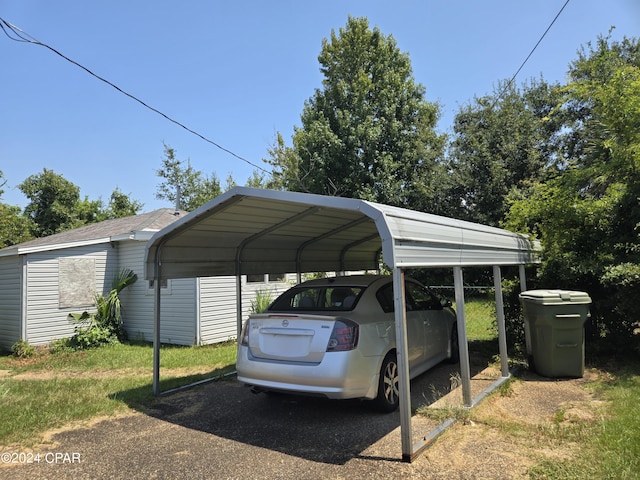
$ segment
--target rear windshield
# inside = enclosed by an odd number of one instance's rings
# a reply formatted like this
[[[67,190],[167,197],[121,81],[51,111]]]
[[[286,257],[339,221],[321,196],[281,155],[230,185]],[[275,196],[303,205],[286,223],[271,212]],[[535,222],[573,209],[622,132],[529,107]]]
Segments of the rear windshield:
[[[300,310],[309,311],[352,311],[365,288],[361,287],[335,286],[315,286],[313,287],[304,287],[291,289],[283,294],[269,307],[268,311],[296,311]]]

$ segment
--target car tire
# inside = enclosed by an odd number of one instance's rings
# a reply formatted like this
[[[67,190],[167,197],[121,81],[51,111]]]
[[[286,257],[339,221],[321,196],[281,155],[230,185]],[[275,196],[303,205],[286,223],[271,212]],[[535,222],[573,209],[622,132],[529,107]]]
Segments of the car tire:
[[[460,350],[458,333],[457,324],[454,324],[452,330],[449,343],[449,356],[447,359],[447,363],[454,364],[458,363],[460,358]]]
[[[399,403],[399,389],[398,391],[399,376],[397,360],[395,352],[389,352],[383,361],[380,372],[378,388],[378,393],[375,402],[378,409],[383,412],[388,413],[395,411],[398,407]]]

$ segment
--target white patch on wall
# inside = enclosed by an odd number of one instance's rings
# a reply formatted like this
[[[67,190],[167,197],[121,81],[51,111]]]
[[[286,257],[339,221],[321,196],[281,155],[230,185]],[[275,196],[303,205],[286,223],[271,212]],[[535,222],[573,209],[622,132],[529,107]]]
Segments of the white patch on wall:
[[[62,308],[90,306],[94,304],[95,298],[95,259],[91,258],[59,258],[59,307]]]

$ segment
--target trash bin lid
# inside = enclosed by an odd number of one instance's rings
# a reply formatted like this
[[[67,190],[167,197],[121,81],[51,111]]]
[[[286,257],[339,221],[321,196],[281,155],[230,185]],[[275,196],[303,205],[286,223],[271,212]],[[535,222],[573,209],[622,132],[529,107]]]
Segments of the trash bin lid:
[[[545,304],[565,304],[569,303],[574,304],[591,304],[591,299],[586,292],[575,291],[556,289],[541,289],[539,290],[531,290],[520,293],[519,298],[531,302]]]

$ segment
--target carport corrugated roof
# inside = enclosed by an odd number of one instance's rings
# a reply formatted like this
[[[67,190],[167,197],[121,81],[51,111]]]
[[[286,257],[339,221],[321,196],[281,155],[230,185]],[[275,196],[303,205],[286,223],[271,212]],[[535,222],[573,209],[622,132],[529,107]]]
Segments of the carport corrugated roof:
[[[147,247],[146,278],[176,278],[226,275],[378,269],[379,251],[389,268],[490,265],[519,265],[533,262],[535,252],[526,237],[505,230],[361,200],[300,193],[237,187],[218,197],[154,235]],[[159,272],[154,271],[157,252],[162,265]]]
[[[536,262],[536,250],[524,236],[505,230],[361,200],[300,193],[237,187],[216,198],[154,235],[147,245],[145,262],[147,279],[164,279],[206,276],[237,275],[238,331],[242,321],[240,277],[245,274],[378,270],[381,252],[383,262],[393,270],[396,347],[398,366],[402,451],[404,460],[412,460],[429,442],[411,445],[411,414],[406,322],[406,308],[404,292],[404,268],[453,267],[463,396],[465,405],[472,406],[469,361],[464,311],[463,266],[493,266],[500,353],[503,377],[494,386],[509,378],[499,266],[520,265],[521,283],[524,276],[524,265]],[[154,363],[154,393],[159,394],[161,282],[155,281]]]

